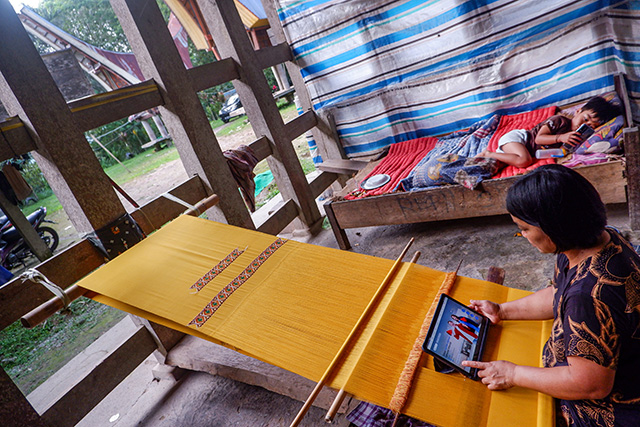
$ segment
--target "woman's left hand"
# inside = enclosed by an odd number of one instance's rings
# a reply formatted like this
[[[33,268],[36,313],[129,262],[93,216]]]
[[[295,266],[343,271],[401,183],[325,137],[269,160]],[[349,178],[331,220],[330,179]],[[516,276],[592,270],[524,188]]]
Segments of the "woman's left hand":
[[[487,385],[490,390],[505,390],[514,386],[514,378],[516,365],[510,362],[506,361],[479,362],[475,361],[464,361],[461,365],[478,369],[478,376],[480,377],[483,384]]]

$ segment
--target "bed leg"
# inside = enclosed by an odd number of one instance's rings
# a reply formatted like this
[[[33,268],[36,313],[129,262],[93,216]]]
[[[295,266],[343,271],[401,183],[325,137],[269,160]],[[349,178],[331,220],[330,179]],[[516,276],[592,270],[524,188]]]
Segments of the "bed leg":
[[[627,198],[628,205],[630,228],[635,231],[640,230],[640,130],[636,127],[624,129],[623,133],[626,162]]]
[[[343,250],[347,250],[351,248],[351,246],[347,236],[345,230],[340,227],[334,213],[331,200],[324,204],[324,209],[331,226],[339,247]]]

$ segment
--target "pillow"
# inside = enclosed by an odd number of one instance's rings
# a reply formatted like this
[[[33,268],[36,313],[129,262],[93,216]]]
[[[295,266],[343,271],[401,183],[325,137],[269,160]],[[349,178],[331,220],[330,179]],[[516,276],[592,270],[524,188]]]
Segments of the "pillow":
[[[491,178],[498,170],[499,166],[497,161],[493,159],[478,157],[466,157],[455,154],[445,154],[445,155],[434,158],[423,164],[416,167],[414,171],[413,182],[413,188],[422,188],[442,185],[447,184],[460,184],[469,189],[475,189],[479,183],[486,179]]]
[[[620,115],[599,127],[595,130],[594,134],[579,146],[575,153],[579,154],[600,153],[614,154],[622,151],[621,145],[624,123],[624,117]]]

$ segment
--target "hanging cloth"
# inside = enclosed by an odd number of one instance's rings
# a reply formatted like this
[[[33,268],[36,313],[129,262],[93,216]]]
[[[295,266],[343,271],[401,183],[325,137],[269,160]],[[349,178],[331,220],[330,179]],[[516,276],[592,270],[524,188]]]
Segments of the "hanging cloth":
[[[258,161],[252,149],[248,146],[244,145],[240,145],[237,149],[226,150],[222,153],[226,159],[233,176],[240,189],[244,199],[251,212],[255,212],[255,183],[253,179],[255,176],[253,170]]]

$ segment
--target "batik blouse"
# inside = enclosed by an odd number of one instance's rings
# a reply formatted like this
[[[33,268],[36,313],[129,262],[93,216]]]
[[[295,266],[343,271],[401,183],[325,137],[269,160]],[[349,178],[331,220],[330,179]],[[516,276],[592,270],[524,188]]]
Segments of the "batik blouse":
[[[570,269],[567,257],[562,254],[557,256],[554,285],[554,321],[551,335],[543,350],[543,362],[545,367],[567,366],[567,356],[583,357],[605,367],[616,371],[613,388],[607,398],[596,400],[560,400],[560,406],[569,426],[640,426],[640,259],[629,243],[616,232],[608,229],[612,240],[597,254],[584,260],[578,265]]]

